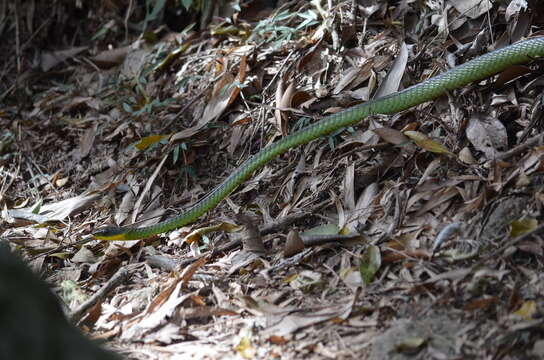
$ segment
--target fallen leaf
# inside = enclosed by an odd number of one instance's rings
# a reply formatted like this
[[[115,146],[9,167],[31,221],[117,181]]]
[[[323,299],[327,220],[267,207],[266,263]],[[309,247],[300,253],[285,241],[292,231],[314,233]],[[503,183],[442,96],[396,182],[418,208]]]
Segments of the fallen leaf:
[[[362,256],[360,264],[360,273],[366,285],[370,284],[373,280],[375,275],[379,269],[381,265],[381,256],[380,249],[374,245],[369,245],[365,251]]]
[[[536,219],[530,218],[523,218],[525,219],[516,220],[511,222],[511,228],[510,235],[514,238],[533,230],[538,226],[538,222]]]
[[[438,142],[430,138],[426,135],[420,132],[416,131],[405,131],[404,134],[414,141],[417,145],[426,150],[435,153],[441,154],[454,155],[453,153],[448,150],[445,146]]]
[[[532,320],[537,310],[536,303],[533,299],[528,301],[524,302],[520,308],[516,311],[513,314],[518,316],[525,320]]]
[[[163,139],[168,137],[170,135],[151,135],[143,138],[137,143],[135,145],[136,148],[141,151],[146,149],[150,147],[152,145],[159,142]]]
[[[405,73],[408,57],[408,52],[406,44],[404,41],[400,47],[399,52],[394,61],[385,79],[380,86],[375,94],[375,98],[380,98],[396,92],[398,91],[401,80]]]
[[[256,350],[254,346],[251,343],[248,337],[244,336],[245,337],[242,337],[236,348],[237,353],[246,359],[250,359],[254,357],[256,354]]]
[[[467,138],[477,150],[481,151],[485,154],[487,159],[494,159],[499,154],[501,149],[507,148],[508,142],[506,130],[504,126],[496,117],[486,116],[479,114],[474,114],[470,119],[465,131]]]

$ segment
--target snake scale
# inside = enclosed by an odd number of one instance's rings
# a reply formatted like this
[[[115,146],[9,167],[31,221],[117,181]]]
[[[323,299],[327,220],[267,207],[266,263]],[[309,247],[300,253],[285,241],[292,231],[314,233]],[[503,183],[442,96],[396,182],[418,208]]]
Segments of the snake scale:
[[[293,148],[327,135],[339,129],[356,124],[369,115],[380,114],[394,114],[438,97],[449,91],[460,88],[470,83],[484,79],[512,65],[527,63],[537,58],[544,57],[544,37],[535,37],[490,52],[465,63],[437,76],[410,87],[387,96],[360,104],[324,118],[267,146],[246,161],[240,166],[218,186],[182,214],[150,226],[140,227],[127,226],[123,227],[106,227],[99,229],[93,234],[96,239],[107,240],[135,240],[166,232],[191,223],[213,208],[247,179],[257,170],[276,157]]]

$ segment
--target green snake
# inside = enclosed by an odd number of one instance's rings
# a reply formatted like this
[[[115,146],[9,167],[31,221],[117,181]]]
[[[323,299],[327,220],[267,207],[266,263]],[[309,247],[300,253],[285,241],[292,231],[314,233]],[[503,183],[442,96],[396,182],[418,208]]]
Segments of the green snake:
[[[481,80],[495,74],[512,65],[526,63],[537,58],[544,57],[544,37],[535,37],[491,52],[474,59],[437,76],[403,90],[378,99],[357,105],[335,114],[326,117],[269,145],[247,160],[240,166],[218,186],[182,214],[150,226],[138,227],[106,227],[99,229],[93,234],[96,239],[107,240],[133,240],[145,238],[172,230],[191,223],[210,210],[215,208],[217,204],[232,192],[258,169],[276,157],[291,149],[332,133],[338,130],[355,124],[370,115],[379,114],[394,114],[438,97],[449,91],[460,88],[470,83]]]

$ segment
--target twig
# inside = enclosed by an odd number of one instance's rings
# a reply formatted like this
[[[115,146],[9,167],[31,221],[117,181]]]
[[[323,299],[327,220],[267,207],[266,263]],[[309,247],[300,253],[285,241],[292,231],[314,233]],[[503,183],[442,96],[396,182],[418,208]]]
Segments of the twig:
[[[309,212],[303,212],[284,217],[275,222],[274,222],[262,227],[259,231],[261,235],[265,235],[273,233],[279,231],[283,229],[287,226],[297,221],[308,217],[312,213],[316,212],[324,206],[330,203],[330,200],[326,200],[314,206]],[[211,257],[214,257],[216,254],[230,251],[242,245],[242,241],[239,239],[235,239],[224,245],[217,248],[213,250]],[[181,266],[185,266],[190,264],[198,260],[203,257],[209,255],[206,253],[198,256],[182,260],[178,263],[180,267]]]
[[[92,307],[101,300],[106,297],[109,292],[114,289],[122,283],[129,277],[128,265],[120,269],[114,274],[112,278],[105,283],[94,295],[81,305],[69,315],[70,320],[75,323],[75,322],[79,321],[84,314],[88,309]]]
[[[498,160],[505,160],[521,153],[527,149],[537,144],[541,143],[544,139],[544,134],[539,134],[529,139],[522,144],[519,145],[514,148],[499,155],[494,159]]]
[[[481,260],[481,261],[477,263],[477,266],[482,264],[482,263],[491,259],[496,258],[501,255],[502,252],[508,248],[518,243],[531,237],[544,230],[544,224],[541,224],[534,229],[519,236],[515,238],[509,240],[502,246],[486,257]]]

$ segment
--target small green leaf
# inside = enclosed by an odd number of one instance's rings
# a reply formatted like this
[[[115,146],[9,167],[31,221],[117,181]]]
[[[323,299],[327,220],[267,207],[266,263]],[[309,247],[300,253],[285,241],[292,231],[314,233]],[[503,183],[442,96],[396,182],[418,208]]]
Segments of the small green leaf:
[[[175,146],[173,149],[173,153],[172,158],[173,164],[176,164],[179,158],[180,146]]]
[[[323,224],[325,225],[320,225],[304,232],[300,235],[310,236],[315,235],[335,235],[339,234],[340,230],[338,226],[334,224]]]
[[[512,238],[516,237],[533,230],[538,226],[538,222],[536,219],[528,218],[518,220],[514,221],[511,222],[511,231],[510,233]]]
[[[360,272],[363,280],[367,285],[373,281],[375,275],[379,269],[381,265],[381,256],[380,249],[374,245],[370,245],[366,250],[363,255],[361,259],[360,268]]]
[[[152,145],[159,142],[166,137],[168,137],[165,135],[153,135],[142,138],[135,146],[139,151],[144,150],[148,148]]]
[[[40,198],[31,208],[31,212],[34,214],[39,214],[41,209],[41,207],[43,203],[43,199]]]

